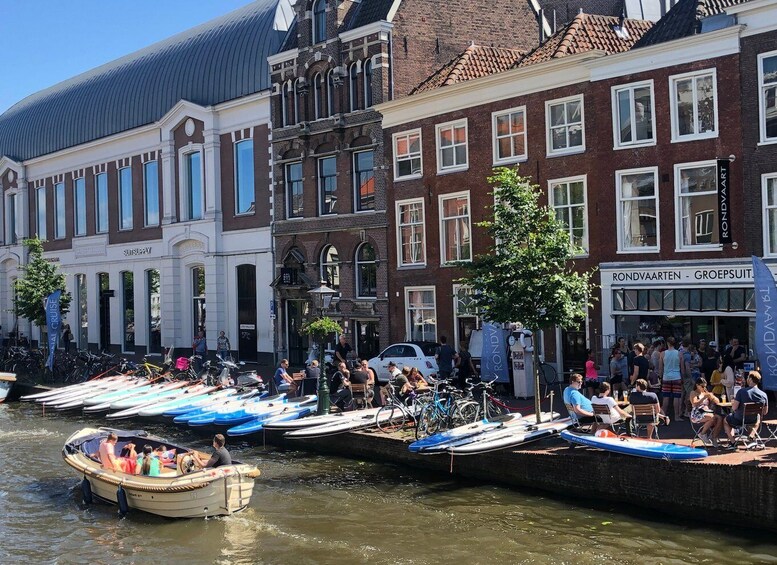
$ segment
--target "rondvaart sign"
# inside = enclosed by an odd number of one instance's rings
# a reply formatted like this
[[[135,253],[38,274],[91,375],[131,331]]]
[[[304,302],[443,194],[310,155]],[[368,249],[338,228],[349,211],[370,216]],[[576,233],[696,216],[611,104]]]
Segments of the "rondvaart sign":
[[[719,159],[717,162],[717,180],[719,231],[719,242],[722,244],[729,244],[733,241],[731,233],[731,211],[730,188],[730,161],[727,159]]]

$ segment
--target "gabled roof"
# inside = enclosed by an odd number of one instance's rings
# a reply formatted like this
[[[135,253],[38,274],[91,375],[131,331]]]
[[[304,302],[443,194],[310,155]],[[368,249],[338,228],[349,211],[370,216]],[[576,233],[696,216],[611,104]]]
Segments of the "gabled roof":
[[[693,35],[699,32],[701,19],[722,13],[726,8],[746,2],[748,0],[681,0],[673,6],[665,16],[658,21],[650,32],[645,34],[640,41],[636,43],[634,47],[642,47],[674,40]]]
[[[462,53],[453,59],[411,91],[410,95],[436,89],[441,87],[474,79],[504,71],[514,67],[525,53],[519,50],[484,46],[472,44]]]
[[[209,106],[269,89],[271,85],[267,57],[277,51],[287,28],[290,0],[256,0],[245,7],[36,93],[17,103],[0,116],[0,154],[23,161],[156,122],[182,99],[203,106]]]
[[[626,33],[616,31],[621,23],[619,18],[613,17],[580,13],[570,22],[545,42],[521,60],[518,66],[523,67],[567,56],[594,50],[598,50],[611,54],[628,51],[653,26],[651,22],[641,20],[627,19],[623,20],[623,27]]]

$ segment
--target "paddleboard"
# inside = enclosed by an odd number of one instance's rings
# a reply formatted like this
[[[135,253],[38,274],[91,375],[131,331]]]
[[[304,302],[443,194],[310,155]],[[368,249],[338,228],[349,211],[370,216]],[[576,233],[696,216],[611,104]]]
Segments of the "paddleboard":
[[[678,460],[691,460],[704,458],[708,456],[707,450],[670,443],[665,443],[658,441],[617,435],[609,430],[597,430],[596,435],[588,435],[567,431],[561,432],[561,437],[571,443],[603,449],[609,451],[628,455],[655,459]]]
[[[281,413],[273,414],[267,414],[268,418],[260,417],[227,430],[227,435],[232,436],[243,436],[252,434],[263,430],[268,423],[277,423],[296,420],[315,412],[315,406],[309,407],[298,407]]]
[[[537,424],[533,417],[527,417],[532,421],[522,426],[512,426],[487,432],[479,436],[472,438],[472,441],[463,441],[456,444],[448,444],[446,451],[454,455],[473,455],[511,448],[558,434],[574,425],[570,418]]]

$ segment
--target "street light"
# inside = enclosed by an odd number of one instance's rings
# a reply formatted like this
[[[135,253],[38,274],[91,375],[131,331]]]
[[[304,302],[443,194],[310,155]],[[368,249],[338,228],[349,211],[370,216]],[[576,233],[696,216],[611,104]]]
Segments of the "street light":
[[[323,341],[325,336],[320,336],[321,343],[319,343],[319,365],[320,373],[318,387],[317,414],[320,415],[328,414],[330,410],[330,401],[329,390],[324,362],[324,354]],[[338,292],[327,286],[325,280],[321,280],[319,287],[309,290],[314,307],[319,311],[319,318],[324,318],[324,312],[329,309],[333,298]]]

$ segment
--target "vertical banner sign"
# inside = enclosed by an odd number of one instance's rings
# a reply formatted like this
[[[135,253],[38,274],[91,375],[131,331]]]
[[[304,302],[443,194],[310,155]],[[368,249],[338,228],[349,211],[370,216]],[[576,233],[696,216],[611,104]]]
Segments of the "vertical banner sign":
[[[730,191],[730,163],[728,159],[719,159],[717,162],[717,190],[718,196],[719,240],[720,244],[729,244],[733,241],[731,233],[731,214]]]
[[[61,326],[60,301],[61,290],[56,290],[47,297],[44,302],[48,332],[48,340],[49,354],[46,365],[51,371],[53,368],[55,351],[57,348],[59,335],[59,331]]]
[[[771,272],[762,259],[752,256],[755,293],[756,316],[755,325],[755,342],[762,378],[762,388],[766,390],[777,390],[777,287]]]
[[[496,324],[489,322],[485,322],[482,327],[483,333],[483,340],[481,358],[481,376],[486,380],[490,380],[496,377],[497,382],[509,382],[507,350],[505,338],[505,331]]]

